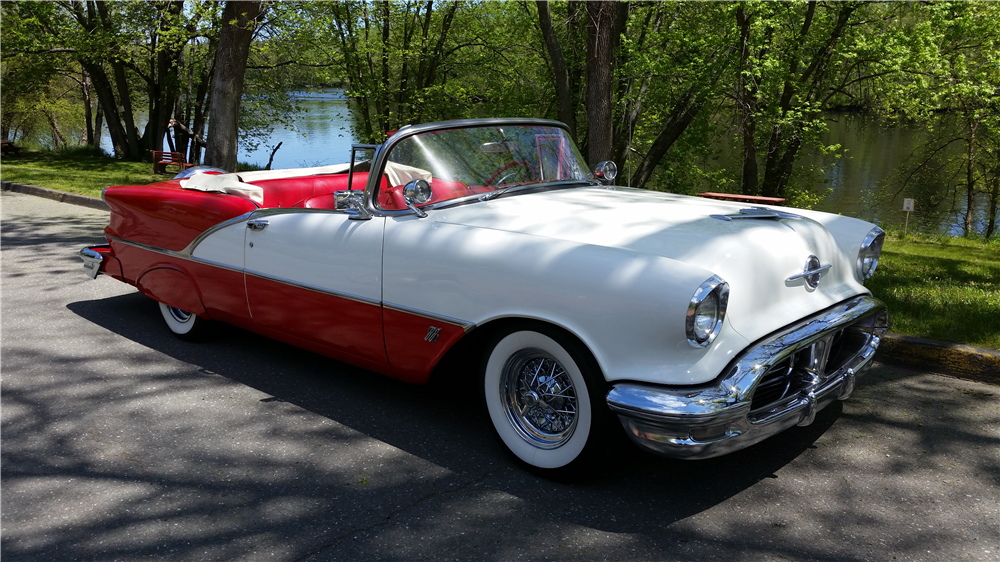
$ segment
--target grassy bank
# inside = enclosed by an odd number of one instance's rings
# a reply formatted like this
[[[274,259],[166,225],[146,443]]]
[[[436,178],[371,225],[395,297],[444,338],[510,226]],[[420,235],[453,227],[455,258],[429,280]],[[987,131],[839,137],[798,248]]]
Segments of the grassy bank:
[[[117,160],[91,149],[79,148],[57,151],[23,151],[17,155],[5,156],[0,161],[0,180],[32,185],[95,197],[100,197],[102,190],[109,185],[147,184],[170,177],[151,173],[152,164],[147,162],[128,162]]]
[[[100,197],[103,188],[113,185],[142,185],[171,178],[178,169],[172,166],[168,175],[153,175],[151,162],[131,162],[118,160],[91,148],[81,147],[55,151],[23,151],[16,155],[4,156],[0,162],[0,180],[32,185],[95,197]],[[240,163],[237,168],[242,171],[261,169],[256,166]]]
[[[983,242],[959,238],[911,234],[903,238],[900,233],[890,230],[877,273],[867,284],[874,294],[888,304],[893,319],[892,332],[996,349],[1000,349],[1000,241]],[[62,152],[23,152],[16,156],[4,157],[0,163],[0,176],[3,180],[34,185],[97,197],[107,185],[144,184],[162,180],[171,176],[153,176],[150,163],[123,162],[89,151],[76,149]]]
[[[867,284],[875,296],[886,302],[892,315],[892,332],[1000,350],[1000,241],[983,242],[958,238],[910,234],[905,239],[898,233],[890,232],[883,251],[882,260],[875,275]]]

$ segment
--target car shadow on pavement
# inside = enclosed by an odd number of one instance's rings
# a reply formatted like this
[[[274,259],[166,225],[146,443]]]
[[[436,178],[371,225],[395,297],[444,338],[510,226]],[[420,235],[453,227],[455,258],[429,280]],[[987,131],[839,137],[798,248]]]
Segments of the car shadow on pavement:
[[[105,483],[114,502],[89,521],[53,535],[44,524],[4,535],[4,558],[33,559],[64,552],[63,559],[107,560],[149,555],[183,559],[255,558],[265,546],[281,545],[286,559],[511,559],[519,556],[565,558],[578,548],[580,555],[625,560],[660,552],[700,559],[708,547],[722,559],[747,553],[802,559],[830,559],[830,551],[800,530],[811,524],[858,535],[883,532],[886,515],[825,509],[826,504],[854,503],[863,493],[852,480],[816,485],[853,461],[845,457],[867,441],[868,424],[829,433],[834,424],[851,424],[867,415],[864,399],[849,417],[840,401],[823,410],[811,426],[795,428],[755,446],[717,459],[682,461],[660,458],[630,447],[610,470],[574,484],[550,482],[517,468],[492,439],[474,384],[412,386],[232,327],[210,342],[194,344],[175,339],[162,323],[157,305],[137,292],[107,298],[69,303],[68,310],[108,332],[96,336],[92,360],[20,356],[17,350],[4,351],[5,369],[27,362],[48,362],[63,375],[33,390],[4,381],[4,499],[31,482],[70,478],[69,498],[94,481]],[[136,434],[125,448],[92,421],[93,412],[129,419],[116,431]],[[115,368],[123,337],[131,355],[128,374],[101,371]],[[892,451],[892,462],[927,463],[928,457],[905,461],[906,450]],[[900,495],[890,463],[888,493]],[[69,397],[56,409],[51,401],[56,392]],[[965,435],[966,442],[990,446],[989,440]],[[894,380],[876,379],[875,384],[898,384],[899,374]],[[773,542],[785,529],[799,532]],[[837,559],[864,559],[841,551]],[[228,408],[211,417],[212,405]],[[939,439],[960,442],[952,433]],[[874,416],[882,405],[871,403]]]
[[[614,503],[627,509],[656,500],[655,515],[660,525],[689,516],[720,502],[766,478],[797,457],[836,421],[841,411],[839,401],[822,412],[811,426],[795,429],[749,449],[715,459],[684,461],[661,458],[628,446],[613,469],[572,484],[551,483],[518,469],[492,440],[487,418],[482,414],[474,380],[459,388],[442,388],[436,385],[413,386],[230,326],[221,326],[220,335],[212,341],[194,344],[173,338],[164,327],[155,303],[138,293],[71,304],[67,307],[76,314],[115,333],[188,364],[256,389],[272,397],[263,400],[288,402],[457,473],[474,474],[489,466],[492,480],[517,482],[515,488],[531,480],[531,498],[547,504],[568,489],[585,489],[597,496],[614,497]],[[628,531],[611,517],[598,526],[610,531]]]

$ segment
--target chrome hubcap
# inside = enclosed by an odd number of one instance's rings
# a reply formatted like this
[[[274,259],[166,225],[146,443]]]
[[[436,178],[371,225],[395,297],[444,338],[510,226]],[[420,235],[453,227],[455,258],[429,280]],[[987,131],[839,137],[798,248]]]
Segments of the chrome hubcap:
[[[523,439],[538,448],[551,449],[565,444],[571,437],[576,426],[577,416],[577,398],[571,378],[559,362],[549,354],[539,349],[526,349],[513,354],[505,364],[500,379],[502,404],[509,422]]]
[[[192,315],[191,313],[182,310],[174,307],[168,307],[169,312],[172,318],[178,322],[182,323],[186,323],[191,319]]]

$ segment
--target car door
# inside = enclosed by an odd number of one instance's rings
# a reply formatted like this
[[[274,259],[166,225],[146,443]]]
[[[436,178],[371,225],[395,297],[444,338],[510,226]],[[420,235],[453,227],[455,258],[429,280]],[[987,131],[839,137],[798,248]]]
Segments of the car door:
[[[345,360],[354,363],[388,365],[383,342],[381,276],[384,219],[352,220],[344,212],[309,209],[269,209],[254,214],[246,223],[245,276],[248,305],[254,324],[329,348]]]

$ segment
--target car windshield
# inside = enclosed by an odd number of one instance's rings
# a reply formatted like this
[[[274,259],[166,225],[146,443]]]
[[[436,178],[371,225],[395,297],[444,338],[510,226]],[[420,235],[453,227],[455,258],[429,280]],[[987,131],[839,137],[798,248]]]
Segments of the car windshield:
[[[428,204],[479,194],[496,193],[511,187],[555,182],[588,180],[589,174],[577,149],[565,130],[558,127],[530,125],[503,125],[483,127],[437,130],[411,136],[396,144],[388,156],[384,178],[378,197],[380,207],[387,209],[405,209],[402,188],[405,184],[416,179],[426,179],[432,186],[432,196]]]

